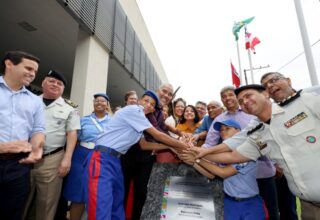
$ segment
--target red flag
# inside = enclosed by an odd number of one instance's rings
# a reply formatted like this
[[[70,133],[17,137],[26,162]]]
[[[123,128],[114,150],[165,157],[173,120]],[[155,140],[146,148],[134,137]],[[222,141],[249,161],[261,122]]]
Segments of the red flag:
[[[237,89],[240,85],[240,76],[237,72],[235,68],[231,62],[232,77],[232,82],[233,84]]]
[[[247,50],[250,49],[254,52],[252,53],[255,53],[255,51],[254,47],[261,42],[260,41],[257,37],[252,37],[251,33],[246,32],[246,36],[245,34],[246,40],[246,44],[245,46]]]

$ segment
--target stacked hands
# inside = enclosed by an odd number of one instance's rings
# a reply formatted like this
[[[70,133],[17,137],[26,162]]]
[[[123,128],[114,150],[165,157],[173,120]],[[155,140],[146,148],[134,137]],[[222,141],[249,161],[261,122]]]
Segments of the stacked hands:
[[[186,135],[181,136],[178,140],[184,143],[185,143],[186,147],[187,148],[179,150],[171,148],[169,149],[174,152],[178,157],[181,160],[185,163],[193,166],[196,160],[206,155],[206,149],[201,147],[197,147],[196,145],[196,141],[194,140],[194,136],[191,135],[193,134],[186,133]]]

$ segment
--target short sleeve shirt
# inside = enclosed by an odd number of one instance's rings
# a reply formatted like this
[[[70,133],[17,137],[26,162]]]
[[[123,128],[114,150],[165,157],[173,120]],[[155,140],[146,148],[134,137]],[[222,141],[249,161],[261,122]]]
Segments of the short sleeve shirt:
[[[104,132],[109,119],[110,119],[109,115],[106,114],[102,119],[98,119],[94,113],[91,114],[84,117],[80,119],[81,128],[78,132],[78,139],[81,143],[81,141],[86,142],[95,142],[100,135]],[[100,129],[96,126],[98,125],[100,128]]]
[[[248,198],[256,195],[259,194],[259,191],[257,183],[256,178],[257,169],[256,162],[250,161],[250,162],[234,164],[232,165],[238,172],[238,173],[225,179],[224,182],[224,191],[230,196],[240,198]]]
[[[152,127],[151,123],[149,122],[144,113],[142,106],[138,105],[129,105],[117,111],[117,112],[108,122],[106,126],[106,132],[98,138],[95,145],[99,145],[111,148],[123,154],[125,154],[129,148],[140,140],[142,136],[144,130]]]
[[[69,131],[75,131],[80,129],[80,119],[79,115],[78,110],[66,103],[62,97],[59,98],[47,106],[43,105],[45,109],[45,113],[46,135],[46,140],[45,144],[44,153],[47,153],[52,151],[59,147],[65,146],[66,140],[66,133]]]
[[[269,155],[271,159],[275,161],[284,171],[290,190],[299,197],[305,200],[315,202],[320,202],[320,174],[320,143],[319,139],[320,129],[320,113],[319,109],[320,103],[320,96],[316,96],[312,94],[302,93],[300,98],[283,107],[277,105],[273,105],[271,122],[270,126],[265,124],[258,130],[250,135],[248,140],[237,149],[239,153],[251,159],[256,159],[261,155]]]

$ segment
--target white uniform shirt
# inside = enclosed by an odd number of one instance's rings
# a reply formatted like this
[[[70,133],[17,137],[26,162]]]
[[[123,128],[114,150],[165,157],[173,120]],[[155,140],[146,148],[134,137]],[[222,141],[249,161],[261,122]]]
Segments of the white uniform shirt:
[[[52,151],[56,149],[65,145],[66,139],[66,131],[80,130],[80,119],[78,111],[74,108],[65,102],[65,101],[62,97],[60,97],[49,105],[44,107],[46,131],[45,133],[46,137],[45,145],[44,150],[44,154]]]
[[[290,190],[299,197],[305,200],[315,202],[320,202],[320,112],[320,96],[306,93],[301,93],[301,97],[288,104],[283,107],[273,104],[272,117],[270,126],[265,124],[259,129],[251,134],[246,142],[237,148],[239,153],[254,160],[261,155],[269,155],[271,159],[275,161],[284,171]]]

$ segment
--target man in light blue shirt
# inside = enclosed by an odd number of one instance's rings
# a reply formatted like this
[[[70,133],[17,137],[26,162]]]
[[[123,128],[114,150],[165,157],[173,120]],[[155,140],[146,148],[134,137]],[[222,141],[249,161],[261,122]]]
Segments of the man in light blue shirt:
[[[1,117],[0,129],[0,219],[21,219],[24,206],[28,195],[30,183],[30,164],[34,163],[40,160],[42,156],[44,140],[44,129],[45,131],[43,108],[41,100],[25,88],[34,80],[39,66],[39,59],[30,54],[19,51],[11,51],[7,52],[2,62],[4,76],[0,76],[0,119]]]

